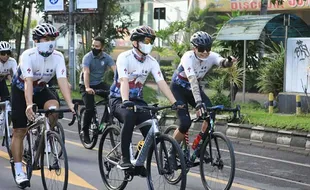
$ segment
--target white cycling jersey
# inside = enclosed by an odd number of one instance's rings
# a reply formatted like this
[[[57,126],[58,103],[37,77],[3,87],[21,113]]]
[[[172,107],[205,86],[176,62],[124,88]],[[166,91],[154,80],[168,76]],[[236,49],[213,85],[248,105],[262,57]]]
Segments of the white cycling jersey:
[[[175,71],[172,77],[172,82],[177,84],[189,90],[191,90],[191,86],[188,80],[188,77],[193,76],[195,75],[199,82],[214,65],[219,66],[220,66],[220,61],[224,59],[223,57],[216,53],[211,51],[209,56],[208,56],[206,60],[199,60],[195,55],[194,51],[192,50],[188,51],[182,56],[181,61],[179,65]]]
[[[17,69],[17,63],[15,59],[10,57],[9,58],[5,63],[0,62],[0,80],[2,80],[8,76],[8,75],[12,75],[16,73]]]
[[[134,54],[136,54],[134,49],[123,52],[119,55],[116,62],[116,71],[113,84],[111,87],[110,97],[121,97],[120,92],[120,87],[119,78],[129,78],[129,98],[143,98],[143,87],[146,80],[149,74],[151,72],[156,82],[158,82],[165,79],[164,78],[160,69],[159,63],[150,55],[146,55],[146,59],[142,62],[141,62],[136,59]]]
[[[50,56],[45,58],[39,54],[37,48],[32,48],[23,52],[21,56],[21,61],[19,65],[16,73],[13,78],[12,84],[16,85],[19,89],[24,90],[24,79],[29,77],[33,78],[33,83],[34,93],[41,91],[50,80],[56,75],[57,78],[66,78],[66,69],[64,57],[62,53],[58,51],[54,50],[54,51]]]

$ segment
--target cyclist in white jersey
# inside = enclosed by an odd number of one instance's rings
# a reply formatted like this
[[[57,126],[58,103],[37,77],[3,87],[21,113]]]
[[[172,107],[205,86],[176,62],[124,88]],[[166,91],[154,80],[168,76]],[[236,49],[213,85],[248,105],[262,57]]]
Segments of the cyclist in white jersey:
[[[10,96],[9,91],[6,83],[6,79],[8,79],[10,82],[11,84],[13,74],[15,74],[17,68],[17,64],[15,59],[11,57],[10,58],[12,51],[11,53],[11,48],[10,44],[6,41],[0,41],[0,101],[4,101]]]
[[[211,51],[212,43],[212,39],[208,33],[202,31],[198,31],[192,35],[190,41],[193,46],[193,50],[187,52],[182,56],[181,61],[178,67],[174,73],[172,77],[172,81],[170,86],[171,90],[178,101],[184,101],[186,109],[181,109],[177,111],[177,115],[180,121],[179,127],[174,134],[174,138],[180,143],[184,138],[184,134],[187,132],[191,125],[191,121],[188,110],[188,103],[196,109],[197,116],[201,116],[202,114],[206,113],[206,107],[212,106],[210,99],[206,95],[203,91],[200,85],[200,82],[211,68],[214,66],[224,67],[231,67],[233,63],[237,61],[234,57],[230,56],[226,58],[221,57],[220,55],[216,53]],[[202,128],[203,133],[207,127],[207,122],[204,122]]]
[[[27,128],[27,119],[33,122],[35,115],[32,109],[33,104],[36,103],[39,109],[47,109],[51,107],[59,108],[59,104],[53,92],[46,87],[46,84],[56,75],[59,87],[69,108],[74,112],[74,106],[72,102],[68,81],[66,77],[66,68],[63,54],[55,50],[55,40],[59,33],[53,25],[44,23],[35,27],[32,33],[33,39],[36,43],[36,47],[24,51],[21,56],[21,60],[16,73],[13,78],[12,85],[12,115],[13,129],[12,150],[15,166],[16,176],[15,180],[19,187],[25,187],[30,185],[30,183],[22,169],[22,159],[23,141]],[[57,114],[52,114],[49,119],[52,129],[57,121]]]
[[[123,157],[120,166],[121,169],[128,169],[133,167],[130,161],[130,157],[129,148],[132,136],[134,126],[152,118],[149,113],[133,113],[132,108],[136,105],[148,105],[143,99],[143,86],[150,72],[152,74],[160,89],[163,93],[173,105],[176,108],[184,106],[182,102],[177,102],[164,79],[158,63],[150,54],[152,49],[155,38],[156,38],[154,30],[148,26],[140,26],[132,31],[130,39],[132,41],[133,49],[123,52],[118,56],[116,64],[116,70],[113,84],[112,84],[110,92],[110,104],[113,115],[120,121],[124,123],[121,134],[121,148]],[[149,129],[149,128],[144,127],[140,130],[145,138]],[[141,168],[140,173],[141,176],[145,176],[145,168]]]

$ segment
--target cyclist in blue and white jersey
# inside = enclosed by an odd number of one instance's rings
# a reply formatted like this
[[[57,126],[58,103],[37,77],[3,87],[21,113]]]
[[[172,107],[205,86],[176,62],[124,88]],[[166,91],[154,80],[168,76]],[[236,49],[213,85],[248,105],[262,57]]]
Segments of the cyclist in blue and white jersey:
[[[22,53],[19,66],[16,73],[13,78],[11,90],[12,96],[12,114],[13,130],[12,147],[11,147],[15,165],[15,171],[16,175],[15,180],[19,187],[23,188],[30,185],[30,183],[22,169],[22,161],[23,139],[27,130],[27,119],[31,121],[35,120],[35,115],[32,109],[34,103],[36,103],[39,109],[48,109],[51,107],[59,108],[59,104],[55,95],[51,90],[46,87],[46,84],[56,75],[59,87],[69,108],[74,112],[74,106],[72,102],[68,81],[66,77],[66,68],[63,54],[55,50],[56,43],[55,41],[59,33],[55,27],[50,24],[44,23],[35,27],[32,34],[36,47],[26,50]],[[57,114],[52,114],[48,119],[52,129],[55,125],[58,117]]]
[[[11,57],[10,57],[12,53],[11,49],[11,45],[6,41],[0,41],[0,101],[2,101],[6,98],[10,96],[8,88],[6,83],[6,79],[8,79],[10,82],[11,84],[13,73],[14,75],[17,69],[17,63],[15,59]]]
[[[121,134],[121,148],[123,157],[120,166],[121,169],[126,169],[134,167],[130,161],[129,147],[132,137],[134,126],[152,118],[149,113],[133,113],[132,108],[136,105],[148,105],[143,99],[143,85],[151,72],[160,89],[175,108],[184,106],[182,102],[177,102],[163,77],[159,64],[150,54],[152,50],[154,41],[156,37],[154,30],[148,26],[139,26],[132,31],[130,39],[132,41],[133,49],[124,52],[119,55],[117,59],[115,76],[113,85],[111,86],[110,95],[110,104],[113,115],[120,121],[124,123]],[[144,127],[140,130],[144,137],[147,135],[149,128]]]
[[[208,72],[213,66],[224,67],[222,68],[230,67],[237,61],[234,57],[230,56],[227,58],[222,57],[217,53],[211,51],[212,44],[212,40],[211,36],[207,33],[202,31],[198,31],[192,35],[190,41],[193,46],[193,50],[188,51],[182,56],[181,61],[173,75],[171,84],[170,88],[177,100],[186,103],[185,109],[181,109],[177,111],[177,115],[180,122],[179,128],[174,132],[174,138],[180,143],[184,138],[184,134],[187,132],[191,125],[191,121],[188,109],[188,104],[194,107],[198,116],[200,116],[204,113],[206,113],[206,106],[208,107],[212,105],[210,100],[200,86],[200,82],[205,76]],[[207,126],[207,122],[204,122],[202,129],[205,130]]]

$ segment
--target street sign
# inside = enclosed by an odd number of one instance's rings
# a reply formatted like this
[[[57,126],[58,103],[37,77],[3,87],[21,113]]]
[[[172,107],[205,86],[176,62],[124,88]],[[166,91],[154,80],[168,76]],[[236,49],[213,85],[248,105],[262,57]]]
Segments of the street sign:
[[[64,1],[62,0],[44,0],[44,11],[63,11],[64,9]]]
[[[154,8],[154,19],[164,19],[165,21],[166,17],[166,8],[164,7],[160,7],[162,8]]]
[[[76,3],[77,9],[96,9],[98,8],[98,4],[97,0],[77,0]]]

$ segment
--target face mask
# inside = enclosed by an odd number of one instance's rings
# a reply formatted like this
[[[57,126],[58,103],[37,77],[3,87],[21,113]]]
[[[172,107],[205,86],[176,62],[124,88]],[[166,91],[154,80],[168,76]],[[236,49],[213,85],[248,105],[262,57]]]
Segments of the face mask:
[[[50,41],[46,42],[36,43],[36,46],[39,52],[39,54],[43,56],[43,57],[47,57],[51,55],[55,49],[56,46],[56,42],[54,41]]]
[[[151,53],[153,46],[151,43],[147,44],[145,44],[141,42],[139,42],[139,49],[142,53],[147,54]]]
[[[92,52],[94,56],[98,56],[102,51],[103,50],[99,49],[94,48],[93,47]]]

